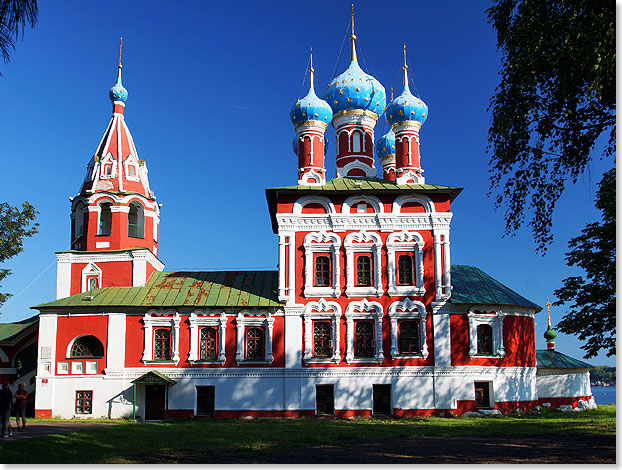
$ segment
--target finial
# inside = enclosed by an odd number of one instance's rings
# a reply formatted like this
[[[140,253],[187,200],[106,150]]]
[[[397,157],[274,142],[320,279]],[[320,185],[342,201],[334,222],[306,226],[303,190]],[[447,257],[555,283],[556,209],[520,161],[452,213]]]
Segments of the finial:
[[[120,37],[120,51],[119,55],[118,74],[118,79],[122,78],[121,77],[121,72],[122,66],[121,62],[122,54],[122,37]]]
[[[403,67],[404,71],[404,86],[407,87],[408,85],[408,79],[407,70],[408,66],[406,60],[406,44],[404,44],[404,63]]]
[[[393,86],[391,86],[391,101],[393,101],[394,95],[393,97],[394,93],[393,90]]]
[[[354,4],[352,4],[352,9],[351,24],[352,34],[350,38],[352,43],[351,48],[351,61],[357,61],[357,57],[356,53],[355,42],[356,38],[354,26]]]
[[[312,46],[310,49],[310,88],[313,89],[314,87],[314,70],[313,65]]]
[[[548,327],[551,328],[550,310],[551,303],[550,302],[549,298],[547,298],[547,300],[546,304],[545,304],[547,308],[548,322]]]

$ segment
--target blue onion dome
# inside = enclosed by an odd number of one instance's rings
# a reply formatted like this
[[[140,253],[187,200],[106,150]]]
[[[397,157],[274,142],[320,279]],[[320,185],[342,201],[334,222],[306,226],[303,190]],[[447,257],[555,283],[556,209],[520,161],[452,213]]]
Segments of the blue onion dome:
[[[111,101],[119,101],[126,102],[127,98],[128,98],[128,94],[127,90],[123,87],[122,83],[121,72],[121,64],[119,64],[119,68],[117,81],[115,85],[110,89],[109,94]]]
[[[395,155],[395,136],[394,131],[390,130],[381,137],[378,141],[376,145],[376,151],[379,158],[383,158],[390,155]]]
[[[351,110],[358,109],[371,111],[377,115],[381,114],[386,104],[386,95],[384,87],[372,76],[365,73],[361,68],[356,60],[353,60],[347,70],[332,80],[326,90],[324,96],[335,114],[345,110]]]
[[[415,121],[422,125],[428,117],[428,107],[422,100],[416,97],[411,93],[407,84],[406,84],[402,93],[389,104],[385,112],[385,116],[388,123],[392,125],[407,121]]]
[[[332,119],[333,113],[331,107],[323,100],[318,97],[312,86],[306,96],[297,101],[295,105],[291,109],[290,114],[290,118],[293,124],[297,125],[303,122],[314,120],[328,124]]]

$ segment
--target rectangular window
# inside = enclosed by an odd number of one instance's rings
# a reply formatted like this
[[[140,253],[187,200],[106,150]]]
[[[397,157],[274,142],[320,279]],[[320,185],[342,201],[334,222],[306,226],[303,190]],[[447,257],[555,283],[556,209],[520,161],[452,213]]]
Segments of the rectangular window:
[[[392,415],[391,398],[391,385],[379,384],[373,384],[373,414]]]
[[[264,348],[264,332],[263,328],[259,327],[251,327],[246,329],[246,360],[259,360],[263,361],[265,359]]]
[[[171,360],[170,347],[170,330],[166,329],[156,329],[154,333],[154,360]]]
[[[411,255],[404,254],[398,256],[398,285],[402,285],[409,286],[414,285],[413,280],[413,259]]]
[[[356,286],[361,287],[367,287],[372,286],[372,261],[370,255],[361,255],[357,257],[356,264]]]
[[[375,357],[374,325],[372,321],[368,320],[362,320],[354,322],[355,330],[354,353],[354,357]]]
[[[211,361],[216,360],[217,356],[217,332],[216,328],[202,328],[200,331],[200,350],[199,359],[203,361]]]
[[[333,355],[332,350],[332,328],[331,321],[313,321],[313,357],[330,357]]]
[[[76,391],[75,406],[75,414],[92,414],[92,398],[93,394],[92,390],[88,391]]]
[[[487,324],[481,324],[476,327],[477,343],[477,354],[490,355],[493,353],[493,336],[492,327]]]
[[[215,386],[196,386],[197,396],[197,415],[202,416],[214,416],[215,406]]]
[[[330,287],[332,284],[332,279],[331,261],[330,256],[326,255],[320,255],[315,258],[315,281],[314,285],[318,287]]]
[[[334,385],[316,385],[316,415],[334,415]]]
[[[420,320],[403,320],[399,322],[398,343],[400,354],[421,354],[420,326]]]
[[[491,408],[490,397],[490,382],[474,382],[475,394],[475,404],[476,408]]]

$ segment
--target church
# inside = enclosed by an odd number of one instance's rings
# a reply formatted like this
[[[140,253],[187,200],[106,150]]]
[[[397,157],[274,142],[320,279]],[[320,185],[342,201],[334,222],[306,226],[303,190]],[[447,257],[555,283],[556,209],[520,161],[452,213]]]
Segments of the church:
[[[526,411],[555,398],[555,406],[590,400],[588,364],[575,360],[570,370],[552,346],[548,352],[549,374],[541,373],[535,345],[535,316],[542,308],[473,266],[451,264],[451,204],[463,189],[427,182],[423,175],[419,134],[428,116],[428,105],[411,93],[404,49],[403,91],[388,101],[384,86],[358,65],[355,30],[351,29],[350,65],[317,96],[311,60],[309,92],[292,106],[290,116],[295,132],[291,182],[265,191],[272,228],[278,242],[278,269],[273,271],[228,271],[166,272],[158,250],[160,207],[149,183],[147,165],[140,157],[124,116],[128,96],[119,64],[117,82],[109,91],[113,114],[87,170],[79,193],[71,199],[71,250],[57,252],[57,300],[35,306],[39,313],[3,340],[17,342],[37,352],[29,386],[36,389],[33,411],[37,417],[125,417],[148,420],[201,416],[223,418],[393,415],[397,417]],[[330,125],[334,130],[336,174],[331,180],[326,173],[326,136]],[[392,129],[376,140],[373,131],[379,119],[386,119]],[[548,396],[539,395],[538,376],[546,376]],[[566,375],[562,396],[551,376]],[[15,365],[15,358],[6,356],[6,365]]]

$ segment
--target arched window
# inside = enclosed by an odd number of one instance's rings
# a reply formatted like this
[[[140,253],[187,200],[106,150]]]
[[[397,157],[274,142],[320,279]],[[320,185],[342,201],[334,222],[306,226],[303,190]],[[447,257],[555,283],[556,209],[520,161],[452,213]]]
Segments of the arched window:
[[[166,329],[156,329],[154,333],[154,360],[171,360],[170,347],[170,330]]]
[[[246,330],[246,360],[264,360],[264,332],[263,328],[259,327],[251,327]]]
[[[417,354],[421,353],[420,329],[419,320],[401,320],[399,324],[398,340],[399,344],[399,354]]]
[[[372,269],[371,256],[367,255],[361,255],[357,257],[356,266],[356,286],[372,286]]]
[[[399,255],[398,260],[398,285],[413,285],[413,260],[411,255]]]
[[[112,216],[111,210],[112,204],[108,202],[103,202],[105,203],[100,204],[100,221],[98,235],[107,236],[111,234]]]
[[[37,363],[37,343],[35,342],[27,346],[16,354],[15,359],[15,366],[17,370],[17,376],[21,377],[32,371],[36,369]]]
[[[98,278],[94,276],[88,278],[88,290],[98,289]]]
[[[103,175],[108,177],[112,175],[112,164],[104,164],[103,169]]]
[[[477,354],[492,354],[493,350],[493,336],[492,327],[487,324],[481,324],[477,326]]]
[[[74,212],[75,216],[74,221],[74,237],[77,238],[83,235],[83,231],[84,215],[83,211],[84,209],[84,205],[82,202],[78,202],[75,207],[75,211]]]
[[[202,328],[200,334],[200,360],[216,360],[217,356],[217,332],[216,328]]]
[[[374,325],[373,322],[369,320],[355,321],[355,330],[354,353],[354,357],[375,357]]]
[[[94,336],[90,335],[87,335],[76,338],[74,341],[70,351],[70,358],[95,358],[104,356],[104,348],[100,340]]]
[[[135,201],[129,204],[128,225],[128,236],[138,238],[144,238],[144,210],[143,205]]]
[[[352,145],[351,150],[353,152],[360,152],[361,150],[361,135],[357,132],[353,132],[351,137],[352,141]]]
[[[332,273],[331,272],[331,262],[330,257],[325,255],[321,255],[316,257],[315,262],[315,286],[331,286]]]
[[[313,357],[329,357],[333,355],[332,348],[332,330],[330,321],[315,321],[313,324]]]
[[[128,166],[128,177],[134,178],[136,175],[135,167],[133,165],[129,165],[131,166]]]

